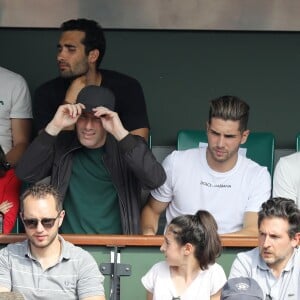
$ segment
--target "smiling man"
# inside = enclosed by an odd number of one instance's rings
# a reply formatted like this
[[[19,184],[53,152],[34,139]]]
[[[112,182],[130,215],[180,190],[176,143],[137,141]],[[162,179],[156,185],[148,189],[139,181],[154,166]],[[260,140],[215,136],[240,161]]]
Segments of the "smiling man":
[[[230,278],[239,277],[250,277],[256,280],[262,288],[267,299],[278,300],[298,300],[300,296],[300,287],[299,283],[300,273],[300,254],[298,246],[300,239],[300,211],[293,200],[282,198],[272,198],[263,204],[258,216],[259,246],[256,248],[247,252],[239,253],[232,266],[230,273]]]
[[[234,96],[224,96],[211,101],[207,126],[208,146],[182,151],[175,151],[166,158],[163,163],[167,176],[167,180],[161,187],[152,191],[147,203],[142,212],[142,229],[144,234],[156,234],[159,216],[166,209],[167,224],[174,218],[183,214],[194,214],[198,209],[207,210],[213,214],[218,224],[219,233],[251,235],[257,234],[257,213],[261,204],[270,197],[271,185],[271,179],[266,167],[261,166],[239,153],[239,146],[246,142],[249,132],[247,126],[249,107],[245,102]]]
[[[51,184],[57,188],[64,198],[63,205],[66,212],[66,217],[61,229],[63,233],[126,234],[136,234],[140,232],[141,187],[148,189],[158,188],[165,180],[165,171],[155,158],[144,139],[140,136],[131,134],[124,128],[118,115],[115,111],[115,98],[111,90],[97,86],[91,85],[82,89],[78,95],[76,104],[65,104],[60,106],[52,120],[48,123],[46,127],[35,139],[23,156],[16,169],[17,174],[22,180],[32,183],[38,182],[47,176],[51,176]],[[69,131],[63,129],[76,125],[76,130]]]
[[[21,211],[20,215],[25,228],[27,239],[23,242],[9,245],[0,251],[0,293],[11,291],[21,293],[25,299],[35,300],[36,299],[43,300],[58,299],[105,300],[103,284],[104,277],[100,272],[97,264],[93,257],[86,251],[64,240],[58,233],[58,231],[64,219],[65,213],[62,207],[61,197],[52,186],[44,184],[32,185],[21,197]]]

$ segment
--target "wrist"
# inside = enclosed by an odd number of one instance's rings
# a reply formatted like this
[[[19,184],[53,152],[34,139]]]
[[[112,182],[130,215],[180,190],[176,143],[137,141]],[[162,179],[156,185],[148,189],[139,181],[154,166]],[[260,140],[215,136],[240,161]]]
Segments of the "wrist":
[[[62,129],[52,124],[51,125],[51,121],[46,127],[45,130],[48,134],[52,136],[57,136],[60,132],[61,130]]]
[[[117,141],[120,141],[124,138],[129,134],[129,131],[123,128],[124,129],[122,129],[117,132],[116,132],[113,134]]]

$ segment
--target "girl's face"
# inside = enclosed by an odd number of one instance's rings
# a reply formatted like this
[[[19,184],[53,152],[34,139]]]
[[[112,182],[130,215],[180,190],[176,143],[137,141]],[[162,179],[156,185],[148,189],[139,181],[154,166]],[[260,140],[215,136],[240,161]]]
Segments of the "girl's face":
[[[185,246],[182,246],[178,244],[174,237],[174,234],[170,228],[168,227],[166,232],[164,236],[164,241],[161,247],[160,246],[160,251],[164,253],[166,260],[170,267],[171,266],[178,266],[182,264],[184,258]]]

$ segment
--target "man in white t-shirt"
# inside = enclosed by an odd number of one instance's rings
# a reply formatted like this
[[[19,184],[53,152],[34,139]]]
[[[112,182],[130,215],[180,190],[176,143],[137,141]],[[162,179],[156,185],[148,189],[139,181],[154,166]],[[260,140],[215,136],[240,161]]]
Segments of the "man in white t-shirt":
[[[297,152],[290,155],[286,156],[280,158],[276,166],[274,174],[273,187],[273,197],[282,197],[294,200],[300,208],[300,171],[299,173],[300,165],[300,152]]]
[[[160,187],[152,191],[150,196],[142,212],[142,230],[144,234],[156,234],[158,227],[158,221],[161,213],[166,210],[167,224],[175,217],[184,214],[192,214],[201,209],[207,210],[212,213],[218,223],[219,233],[228,234],[257,235],[257,214],[262,203],[270,198],[271,188],[271,179],[266,167],[261,166],[242,155],[238,152],[240,144],[244,144],[249,134],[247,127],[249,112],[249,105],[235,96],[224,96],[211,101],[207,126],[208,147],[203,148],[191,149],[183,151],[175,151],[166,158],[163,163],[167,176],[166,182]]]

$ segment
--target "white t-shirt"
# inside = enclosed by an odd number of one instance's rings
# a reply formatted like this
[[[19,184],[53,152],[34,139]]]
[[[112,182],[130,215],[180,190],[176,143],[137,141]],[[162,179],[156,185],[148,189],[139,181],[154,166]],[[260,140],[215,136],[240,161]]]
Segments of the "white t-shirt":
[[[12,136],[11,119],[15,118],[20,119],[28,119],[32,118],[31,98],[28,87],[26,82],[22,76],[6,69],[0,67],[0,80],[1,84],[0,93],[0,144],[6,154],[12,147]]]
[[[273,187],[273,197],[282,197],[294,200],[300,208],[300,152],[297,152],[290,155],[286,156],[280,158],[276,166],[274,174]]]
[[[218,292],[222,288],[226,281],[226,276],[223,269],[219,264],[215,263],[216,264],[210,265],[208,269],[203,271],[201,270],[198,275],[180,297],[181,300],[209,300],[211,296]],[[175,287],[171,278],[170,269],[168,265],[164,260],[155,264],[141,279],[142,283],[146,289],[153,294],[153,300],[170,300],[174,297],[178,297]]]
[[[266,167],[262,167],[255,162],[241,155],[238,156],[238,160],[234,168],[227,172],[222,173],[214,171],[208,166],[206,158],[206,147],[204,148],[191,149],[183,151],[174,151],[164,160],[163,165],[167,175],[166,182],[160,187],[151,192],[152,196],[159,201],[164,202],[169,202],[166,212],[167,225],[174,217],[185,214],[193,214],[200,209],[209,211],[217,221],[220,234],[234,232],[242,229],[244,212],[258,212],[262,203],[270,198],[271,188],[271,179]]]

